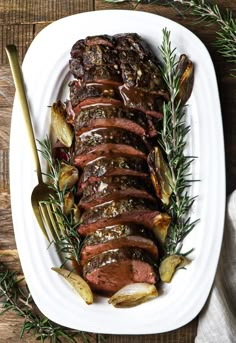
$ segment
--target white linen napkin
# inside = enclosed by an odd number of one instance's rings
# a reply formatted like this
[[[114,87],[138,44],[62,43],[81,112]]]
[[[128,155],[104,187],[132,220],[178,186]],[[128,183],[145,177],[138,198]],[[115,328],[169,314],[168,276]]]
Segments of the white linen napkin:
[[[229,197],[227,201],[224,236],[222,246],[221,254],[213,287],[212,288],[211,293],[204,307],[199,316],[199,320],[197,336],[194,343],[236,343],[236,189]]]

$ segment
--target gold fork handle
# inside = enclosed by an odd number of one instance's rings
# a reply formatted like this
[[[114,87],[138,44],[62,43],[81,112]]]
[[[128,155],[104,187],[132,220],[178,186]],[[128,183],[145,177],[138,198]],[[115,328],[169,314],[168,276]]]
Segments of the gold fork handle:
[[[40,164],[38,155],[37,150],[32,124],[30,116],[29,108],[27,100],[22,71],[19,62],[18,56],[17,49],[15,45],[7,45],[6,50],[9,61],[14,82],[16,90],[25,122],[28,133],[29,138],[36,170],[38,181],[42,183],[42,176]]]

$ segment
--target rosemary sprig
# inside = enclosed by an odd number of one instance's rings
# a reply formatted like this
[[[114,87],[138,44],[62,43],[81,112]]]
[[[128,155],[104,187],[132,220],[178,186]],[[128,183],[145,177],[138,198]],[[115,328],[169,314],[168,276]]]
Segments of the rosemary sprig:
[[[185,108],[181,106],[181,102],[178,99],[180,80],[179,74],[176,70],[177,63],[176,58],[175,49],[172,49],[170,39],[170,32],[165,29],[163,31],[163,40],[160,49],[163,60],[162,74],[166,84],[170,97],[169,101],[163,105],[163,125],[159,142],[165,153],[170,170],[173,183],[169,211],[173,220],[168,235],[166,246],[166,255],[177,254],[183,254],[181,253],[184,238],[190,233],[196,223],[191,221],[188,214],[193,204],[195,199],[189,195],[188,190],[191,184],[190,175],[190,166],[194,159],[193,157],[185,156],[186,140],[187,135],[190,131],[190,127],[186,125],[185,118]]]
[[[236,21],[233,17],[233,13],[228,8],[224,13],[220,10],[218,5],[215,3],[212,4],[204,0],[174,0],[174,2],[179,3],[183,5],[188,8],[188,13],[198,18],[198,22],[207,21],[208,24],[216,24],[220,27],[220,31],[216,32],[217,35],[215,44],[218,48],[219,53],[226,58],[231,62],[236,63]]]
[[[133,8],[136,9],[139,3],[148,4],[154,4],[174,7],[178,13],[184,17],[186,11],[191,15],[195,16],[197,23],[205,21],[207,25],[215,24],[219,26],[219,29],[216,33],[216,39],[215,44],[218,49],[218,52],[230,62],[232,63],[236,63],[236,21],[231,10],[227,9],[223,12],[216,3],[212,3],[208,1],[202,0],[176,0],[172,1],[168,0],[152,0],[148,1],[142,0],[132,0],[128,2],[135,2],[136,6]],[[117,1],[115,0],[104,0],[114,3]],[[120,1],[118,2],[124,2],[128,0],[126,0]],[[182,7],[176,6],[180,4]],[[184,9],[184,11],[180,10]]]
[[[64,206],[65,193],[66,189],[60,190],[59,186],[60,168],[60,161],[53,157],[52,147],[50,139],[48,137],[40,142],[41,150],[42,155],[46,161],[48,166],[48,172],[44,174],[48,177],[48,183],[49,187],[53,190],[53,194],[47,202],[54,208],[54,213],[57,219],[62,232],[61,233],[54,243],[59,253],[63,253],[64,259],[65,257],[64,264],[68,260],[73,260],[79,263],[79,255],[82,243],[82,242],[77,230],[79,223],[75,221],[72,211],[69,215],[65,215],[63,210]]]
[[[24,320],[20,334],[21,339],[25,334],[30,333],[34,336],[36,340],[40,340],[42,342],[48,341],[58,343],[66,341],[74,343],[79,342],[90,343],[90,335],[84,332],[70,329],[60,326],[51,321],[43,315],[37,313],[36,307],[34,306],[32,298],[27,286],[19,286],[22,280],[18,280],[17,273],[4,269],[4,265],[0,262],[0,298],[1,304],[0,315],[3,315],[5,312],[12,311]]]

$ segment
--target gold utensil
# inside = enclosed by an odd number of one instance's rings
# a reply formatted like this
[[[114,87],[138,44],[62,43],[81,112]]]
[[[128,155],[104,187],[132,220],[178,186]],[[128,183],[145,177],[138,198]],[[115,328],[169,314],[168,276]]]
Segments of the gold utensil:
[[[33,189],[31,197],[32,208],[38,223],[42,231],[46,238],[50,241],[50,235],[55,240],[58,236],[58,229],[57,224],[54,218],[53,210],[48,202],[50,195],[53,191],[43,182],[41,169],[32,125],[30,115],[24,84],[23,76],[21,68],[19,63],[17,50],[15,45],[8,45],[6,49],[16,90],[16,93],[18,97],[25,123],[28,133],[29,141],[32,151],[36,172],[38,180],[38,185]]]

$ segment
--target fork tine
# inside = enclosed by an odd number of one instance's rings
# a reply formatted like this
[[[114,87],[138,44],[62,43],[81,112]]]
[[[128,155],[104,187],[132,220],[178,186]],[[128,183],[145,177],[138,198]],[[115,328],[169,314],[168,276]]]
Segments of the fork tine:
[[[49,242],[50,242],[50,238],[49,237],[46,228],[45,230],[45,225],[42,219],[41,212],[40,213],[40,208],[35,206],[34,207],[33,209],[38,223],[44,235]]]
[[[51,220],[48,211],[47,207],[41,202],[39,203],[39,207],[41,214],[41,215],[45,224],[44,223],[44,227],[46,223],[46,226],[50,232],[54,241],[56,241],[58,237],[51,222]]]
[[[50,204],[46,203],[45,206],[46,206],[48,215],[50,219],[50,221],[52,225],[53,229],[56,234],[57,238],[60,239],[60,234],[58,229],[58,225],[60,228],[60,223],[55,221],[54,215],[56,216],[56,220],[57,218],[54,208],[53,204],[52,207]]]
[[[56,205],[54,204],[52,204],[53,214],[54,212],[59,228],[60,228],[60,232],[62,236],[65,236],[65,231],[62,223],[61,220],[60,216],[58,216],[56,208]]]

